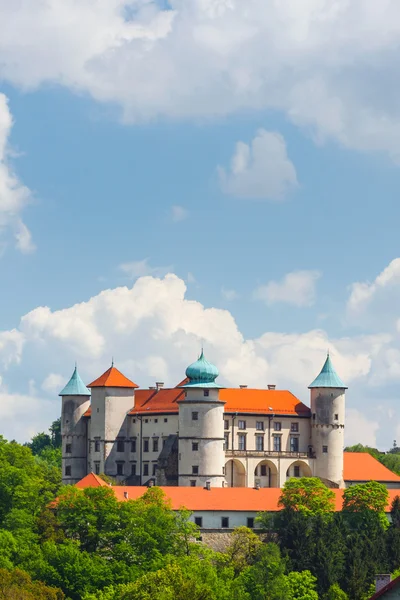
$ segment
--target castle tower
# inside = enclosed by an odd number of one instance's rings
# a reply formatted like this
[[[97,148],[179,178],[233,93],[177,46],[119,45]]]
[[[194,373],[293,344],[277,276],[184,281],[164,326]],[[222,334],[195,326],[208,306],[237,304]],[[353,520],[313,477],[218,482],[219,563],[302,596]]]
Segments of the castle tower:
[[[344,488],[343,475],[344,426],[345,422],[345,392],[347,388],[336,372],[328,355],[319,375],[310,385],[312,419],[311,424],[311,443],[316,457],[315,466],[315,475]]]
[[[87,423],[83,416],[88,408],[90,403],[90,392],[83,382],[78,372],[76,366],[71,378],[59,395],[62,399],[61,425],[62,445],[62,482],[65,484],[75,484],[87,474]]]
[[[88,386],[92,391],[90,435],[89,439],[91,468],[95,473],[103,473],[121,481],[129,475],[128,471],[129,449],[130,442],[129,437],[128,412],[134,408],[134,391],[138,386],[126,377],[112,365],[106,372]]]
[[[187,368],[186,375],[189,381],[182,386],[185,390],[185,398],[179,401],[179,449],[178,472],[180,486],[202,486],[223,487],[225,480],[224,474],[225,454],[223,449],[224,437],[224,402],[219,399],[219,386],[214,382],[219,373],[217,368],[206,360],[202,351],[198,360]]]

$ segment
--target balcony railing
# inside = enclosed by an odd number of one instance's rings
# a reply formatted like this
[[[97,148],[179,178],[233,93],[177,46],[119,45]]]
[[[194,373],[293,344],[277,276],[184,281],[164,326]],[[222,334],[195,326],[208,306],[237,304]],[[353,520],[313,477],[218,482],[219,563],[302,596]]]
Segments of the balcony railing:
[[[246,450],[239,450],[225,450],[226,457],[245,457],[266,458],[264,459],[273,458],[313,458],[312,454],[305,452],[278,451],[268,451]]]

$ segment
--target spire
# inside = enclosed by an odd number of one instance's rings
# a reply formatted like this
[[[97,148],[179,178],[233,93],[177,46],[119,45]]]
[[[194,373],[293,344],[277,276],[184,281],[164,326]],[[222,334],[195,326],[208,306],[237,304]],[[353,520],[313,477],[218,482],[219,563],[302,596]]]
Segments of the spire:
[[[347,387],[340,378],[337,374],[333,366],[328,349],[327,357],[325,362],[320,373],[314,381],[309,385],[309,389],[314,388],[332,388],[347,389]]]
[[[91,394],[89,390],[85,385],[82,380],[77,370],[77,367],[75,363],[75,367],[72,375],[69,381],[63,389],[59,394],[59,396],[90,396]]]

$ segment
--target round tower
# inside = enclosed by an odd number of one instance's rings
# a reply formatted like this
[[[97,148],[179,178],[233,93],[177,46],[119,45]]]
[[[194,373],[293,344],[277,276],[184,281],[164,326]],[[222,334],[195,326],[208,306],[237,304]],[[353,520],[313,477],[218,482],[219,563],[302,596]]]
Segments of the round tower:
[[[343,461],[345,414],[345,392],[347,388],[335,371],[328,352],[326,360],[320,373],[314,381],[309,386],[311,398],[311,442],[315,458],[315,476],[332,483],[336,486],[344,487],[343,472]]]
[[[76,366],[73,373],[69,381],[59,395],[62,399],[61,425],[62,447],[62,482],[65,484],[75,484],[87,474],[87,424],[84,415],[90,404],[90,392],[83,382],[78,372]]]
[[[215,381],[219,374],[217,368],[206,360],[202,351],[198,360],[187,368],[186,375],[188,382],[181,387],[185,390],[185,398],[179,401],[179,459],[178,464],[179,486],[223,487],[225,482],[224,472],[225,456],[223,447],[224,441],[224,402],[219,399],[219,387]]]

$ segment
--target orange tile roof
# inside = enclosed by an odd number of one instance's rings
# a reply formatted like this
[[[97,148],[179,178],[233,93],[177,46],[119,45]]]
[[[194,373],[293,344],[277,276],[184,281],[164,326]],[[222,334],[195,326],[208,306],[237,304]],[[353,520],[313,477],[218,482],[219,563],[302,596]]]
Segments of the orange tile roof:
[[[132,388],[136,388],[139,386],[124,376],[119,370],[112,366],[104,373],[97,379],[87,386],[88,388],[97,387],[111,387]]]
[[[91,487],[107,486],[108,484],[102,479],[98,476],[92,472],[91,472],[78,482],[75,486],[76,487],[84,489],[84,488]]]
[[[296,398],[292,393],[286,390],[277,390],[241,388],[228,388],[226,389],[221,389],[219,395],[220,399],[226,402],[225,408],[225,412],[257,413],[270,414],[285,414],[310,416],[310,409]]]
[[[135,392],[135,407],[128,413],[132,415],[140,413],[178,413],[179,408],[177,402],[179,400],[184,398],[184,390],[177,387],[175,388],[163,388],[158,390],[152,389],[140,389]]]
[[[213,488],[209,490],[199,487],[189,487],[165,486],[161,488],[170,501],[173,511],[183,507],[193,511],[210,511],[233,512],[241,511],[252,512],[268,511],[273,512],[280,510],[278,503],[282,490],[278,488],[262,488],[258,490],[251,488]],[[149,489],[143,486],[115,486],[111,487],[119,501],[133,500],[139,498]],[[335,499],[335,510],[340,511],[342,507],[342,500],[343,490],[334,489]],[[387,510],[389,512],[391,504],[396,496],[400,495],[400,490],[390,489]],[[77,486],[83,488],[91,486],[87,475]],[[96,482],[93,487],[108,484]]]
[[[400,476],[399,476],[391,471],[376,459],[368,453],[344,452],[344,481],[366,481],[373,480],[381,482],[400,482]]]

